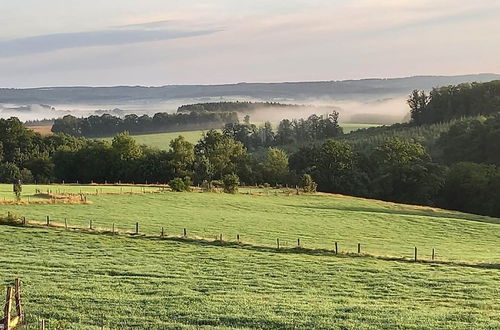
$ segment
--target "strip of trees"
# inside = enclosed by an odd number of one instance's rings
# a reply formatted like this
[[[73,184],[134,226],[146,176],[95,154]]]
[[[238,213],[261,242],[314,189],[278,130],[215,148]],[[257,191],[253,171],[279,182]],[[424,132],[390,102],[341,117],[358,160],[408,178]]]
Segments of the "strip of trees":
[[[412,122],[418,125],[442,122],[446,122],[455,119],[480,115],[489,115],[500,111],[500,80],[483,83],[467,83],[456,85],[435,88],[428,94],[420,90],[413,91],[408,100],[411,111],[411,118]]]

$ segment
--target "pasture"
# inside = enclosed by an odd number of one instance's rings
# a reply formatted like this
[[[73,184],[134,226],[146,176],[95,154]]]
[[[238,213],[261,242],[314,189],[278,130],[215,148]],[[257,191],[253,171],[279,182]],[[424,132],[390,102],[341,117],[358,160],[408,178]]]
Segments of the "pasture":
[[[152,147],[156,147],[160,149],[165,150],[169,148],[169,142],[181,135],[188,141],[195,144],[201,139],[204,132],[207,132],[203,130],[196,130],[194,131],[184,131],[163,133],[147,134],[132,135],[137,142],[137,143],[146,145]],[[344,133],[348,133],[355,130],[362,128],[367,128],[376,126],[380,125],[370,124],[362,124],[342,123],[341,125],[344,130]],[[111,141],[112,137],[102,138],[104,140]]]
[[[88,227],[89,221],[93,221],[94,231],[66,230],[58,228],[0,226],[0,265],[0,286],[18,276],[24,280],[25,307],[31,320],[48,319],[49,325],[78,329],[143,327],[148,328],[340,328],[495,328],[500,326],[500,220],[450,211],[325,194],[297,195],[278,190],[246,188],[239,194],[158,192],[145,194],[140,186],[134,194],[122,193],[119,186],[53,186],[48,189],[59,190],[89,191],[92,204],[0,205],[2,217],[10,212],[42,223],[48,214],[52,221],[61,223],[66,218],[70,226]],[[432,247],[436,249],[436,262],[412,262],[414,247],[419,247],[419,259],[429,260]],[[0,196],[12,199],[11,185],[0,185]],[[23,186],[25,193],[48,187]],[[120,235],[105,234],[113,224]],[[338,242],[341,255],[332,253],[334,242]],[[134,231],[136,221],[139,225],[140,235],[124,234]],[[160,240],[161,226],[169,237]],[[361,243],[362,254],[356,254],[357,243]],[[186,227],[188,239],[180,238]],[[242,244],[236,244],[236,235],[240,235]],[[225,243],[216,242],[222,233]],[[279,237],[282,249],[275,249]],[[299,237],[302,249],[295,249]],[[95,194],[95,189],[102,189],[102,193]],[[392,260],[384,256],[403,259]]]

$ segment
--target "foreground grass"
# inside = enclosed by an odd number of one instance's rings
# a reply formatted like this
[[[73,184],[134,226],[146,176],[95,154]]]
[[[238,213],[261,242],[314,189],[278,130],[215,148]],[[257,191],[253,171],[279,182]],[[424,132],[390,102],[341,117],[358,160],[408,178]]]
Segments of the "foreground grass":
[[[413,258],[414,247],[418,247],[420,259],[429,259],[434,247],[438,260],[452,260],[479,263],[500,263],[500,220],[456,212],[333,195],[305,195],[275,196],[272,192],[268,195],[198,193],[118,194],[111,195],[101,194],[87,197],[93,204],[0,205],[1,214],[5,215],[7,211],[30,220],[44,221],[48,215],[52,221],[62,223],[66,218],[69,225],[85,227],[92,221],[94,228],[109,230],[115,224],[116,229],[122,231],[133,231],[138,221],[141,233],[159,236],[162,226],[168,235],[180,235],[186,227],[189,236],[215,238],[222,234],[225,241],[235,241],[238,234],[243,242],[255,245],[275,247],[278,237],[282,247],[295,247],[299,238],[303,247],[310,248],[333,249],[333,244],[337,241],[341,251],[356,251],[359,242],[363,252],[378,255]]]
[[[21,277],[24,282],[25,309],[33,325],[38,318],[49,319],[49,328],[96,329],[103,325],[107,328],[213,328],[348,328],[416,328],[491,329],[500,327],[500,286],[498,270],[444,265],[394,262],[361,257],[355,258],[251,251],[236,247],[221,247],[194,242],[175,242],[115,236],[85,234],[66,231],[0,226],[2,241],[0,248],[0,285],[7,285],[14,277]]]

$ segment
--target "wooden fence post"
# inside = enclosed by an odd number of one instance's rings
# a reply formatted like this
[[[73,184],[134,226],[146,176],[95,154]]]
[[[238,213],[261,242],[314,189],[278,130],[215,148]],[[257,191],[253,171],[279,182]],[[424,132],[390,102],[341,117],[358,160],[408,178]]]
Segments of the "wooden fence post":
[[[297,241],[297,247],[301,248],[299,247],[301,247],[300,241],[300,238],[298,238]]]
[[[432,259],[434,262],[435,258],[435,248],[433,248],[432,251]]]
[[[416,246],[414,249],[414,261],[417,261],[418,260],[417,255],[418,257],[418,250]]]
[[[339,243],[335,242],[335,254],[338,254],[338,244]]]
[[[277,249],[280,249],[280,242],[278,237],[276,241],[277,243]]]
[[[135,234],[139,234],[139,224],[140,223],[136,222],[135,230]]]
[[[4,329],[5,329],[9,330],[11,322],[11,315],[10,317],[12,304],[11,302],[12,298],[12,287],[7,287],[6,302],[4,310],[4,320],[3,318],[4,323],[3,325]]]
[[[223,236],[224,235],[220,234],[220,242],[223,242]]]
[[[22,221],[23,226],[26,226],[26,217],[23,216]]]
[[[362,244],[358,243],[357,248],[357,253],[360,254],[361,252],[361,245]]]
[[[41,320],[40,323],[40,330],[45,330],[46,328],[45,329],[46,324],[45,320]]]
[[[183,236],[186,237],[187,237],[187,231],[185,227],[183,230]]]
[[[89,229],[92,230],[93,228],[93,224],[92,220],[89,220]]]
[[[65,220],[65,230],[68,230],[67,218],[65,218],[64,222]]]
[[[114,236],[115,232],[115,225],[113,222],[112,227],[112,233]]]
[[[237,234],[237,242],[240,243],[240,234]]]
[[[20,321],[21,324],[23,316],[23,312],[21,302],[21,282],[19,278],[16,278],[15,281],[15,297],[16,311]]]
[[[50,217],[48,216],[46,216],[46,225],[49,226],[50,224]]]
[[[161,236],[163,239],[164,235],[164,227],[161,227]]]

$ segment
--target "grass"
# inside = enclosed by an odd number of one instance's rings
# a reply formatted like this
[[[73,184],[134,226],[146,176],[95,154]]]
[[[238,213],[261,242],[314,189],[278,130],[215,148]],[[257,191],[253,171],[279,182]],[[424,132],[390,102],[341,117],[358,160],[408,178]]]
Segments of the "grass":
[[[169,143],[180,135],[181,135],[188,141],[195,144],[202,138],[202,134],[206,131],[200,130],[194,131],[186,131],[163,133],[149,134],[133,135],[134,139],[140,144],[147,145],[151,147],[156,147],[162,150],[166,150],[169,149]],[[103,138],[103,140],[111,141],[112,137],[107,138]]]
[[[139,221],[141,233],[158,237],[162,225],[170,235],[180,235],[185,227],[189,235],[213,239],[222,232],[225,240],[234,241],[239,233],[243,242],[266,248],[251,248],[237,244],[221,246],[198,240],[163,240],[151,237],[84,233],[59,229],[0,226],[0,287],[18,276],[24,280],[24,296],[30,319],[49,319],[49,325],[78,329],[95,329],[102,325],[115,329],[124,328],[285,328],[417,328],[490,329],[500,327],[500,220],[456,212],[331,195],[274,195],[274,191],[251,189],[253,196],[248,188],[238,195],[209,193],[101,194],[87,197],[94,203],[89,205],[0,205],[1,215],[11,212],[42,222],[48,214],[55,222],[67,217],[70,225],[86,226],[93,219],[94,226],[109,229],[114,222],[121,231],[133,231],[135,222]],[[412,258],[414,246],[418,246],[422,257],[428,260],[432,247],[436,248],[438,260],[446,259],[471,263],[489,263],[495,267],[472,267],[449,264],[392,261],[363,256],[334,255],[330,253],[280,252],[273,249],[277,238],[287,247],[294,247],[299,236],[304,247],[314,249],[332,249],[333,241],[338,241],[342,251],[355,251],[358,242],[362,242],[362,250],[373,254]],[[0,194],[7,194],[11,185],[0,185]],[[109,192],[117,192],[118,187],[106,186]],[[52,190],[70,188],[51,185]],[[93,192],[96,186],[83,186]],[[36,188],[24,186],[26,191]]]
[[[181,135],[188,141],[195,144],[202,138],[202,134],[207,131],[199,130],[194,131],[186,131],[176,132],[162,133],[150,134],[132,135],[138,143],[165,150],[169,149],[169,142]],[[358,129],[380,126],[375,124],[361,124],[343,123],[340,125],[344,128],[344,133],[348,133],[354,131]],[[112,141],[112,136],[107,138],[103,138],[103,140]]]

